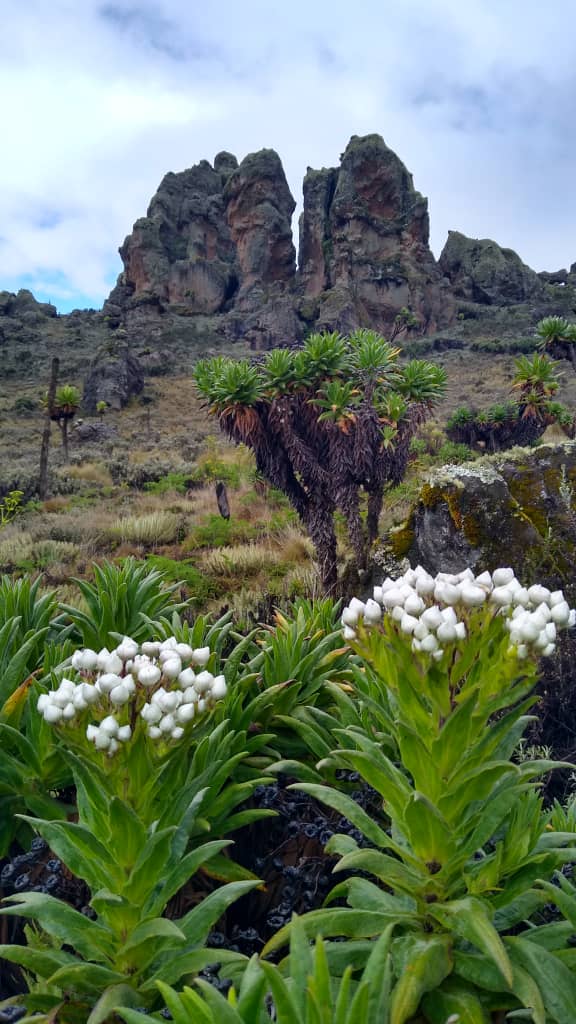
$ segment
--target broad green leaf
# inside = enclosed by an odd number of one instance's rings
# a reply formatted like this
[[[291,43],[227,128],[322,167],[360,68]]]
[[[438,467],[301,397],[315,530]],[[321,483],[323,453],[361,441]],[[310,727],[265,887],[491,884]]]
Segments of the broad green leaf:
[[[468,897],[443,904],[430,904],[429,913],[452,933],[460,936],[490,957],[499,969],[508,985],[512,985],[512,968],[505,948],[499,935],[494,927],[488,907],[481,901],[473,897]]]
[[[449,1018],[455,1017],[459,1024],[490,1024],[490,1015],[484,1009],[476,994],[472,991],[456,983],[449,986],[446,982],[446,988],[441,987],[436,991],[427,994],[422,1001],[422,1007],[430,1024],[446,1024]]]
[[[557,1024],[574,1024],[574,1008],[576,1004],[576,979],[573,973],[553,954],[524,938],[516,937],[507,937],[505,941],[514,963],[522,968],[532,979],[541,993],[543,1005]]]
[[[73,947],[82,957],[99,962],[105,962],[115,941],[112,933],[98,922],[90,920],[64,902],[46,894],[29,892],[29,893],[10,896],[5,898],[5,902],[13,905],[0,908],[0,914],[23,917],[27,919],[37,920],[44,929],[63,943]]]
[[[450,827],[440,811],[423,794],[415,792],[408,801],[405,808],[403,822],[405,833],[416,853],[427,864],[434,864],[439,867],[444,865],[456,851]]]
[[[392,942],[392,952],[395,974],[398,979],[392,992],[390,1020],[392,1024],[405,1024],[417,1011],[423,995],[439,986],[452,970],[451,940],[449,936],[418,934],[405,936]]]

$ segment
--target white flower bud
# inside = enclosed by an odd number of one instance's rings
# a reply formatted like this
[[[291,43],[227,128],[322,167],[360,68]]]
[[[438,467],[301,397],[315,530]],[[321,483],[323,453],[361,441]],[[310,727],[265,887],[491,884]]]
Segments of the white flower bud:
[[[160,707],[156,704],[145,703],[141,710],[141,717],[150,724],[154,724],[160,721],[162,714]]]
[[[118,724],[114,716],[108,716],[100,723],[99,730],[109,736],[115,736],[118,731]]]
[[[178,683],[182,690],[186,690],[188,687],[192,686],[194,682],[196,677],[194,672],[191,668],[187,668],[180,673],[178,677]]]
[[[487,588],[487,590],[491,591],[493,586],[493,582],[491,574],[487,571],[485,571],[479,575],[475,579],[475,584],[484,588]]]
[[[122,742],[126,742],[129,741],[132,735],[131,725],[127,724],[118,728],[117,739]]]
[[[549,603],[550,607],[553,607],[563,602],[564,602],[564,595],[562,590],[556,590],[558,591],[551,592],[548,603]]]
[[[48,694],[42,693],[38,699],[37,704],[37,710],[42,714],[46,707],[50,706],[51,702],[50,698]]]
[[[519,634],[521,638],[521,642],[527,644],[535,642],[540,634],[541,628],[538,623],[533,621],[531,617],[528,617],[520,622],[519,630]]]
[[[225,676],[222,674],[215,677],[210,691],[212,699],[216,701],[224,698],[227,692],[227,685]]]
[[[204,671],[197,675],[194,683],[194,687],[198,694],[202,694],[212,688],[214,678],[211,673]]]
[[[528,588],[528,592],[531,602],[536,606],[547,602],[550,597],[550,590],[543,586],[536,584]]]
[[[392,608],[389,614],[391,619],[396,622],[400,623],[405,613],[403,606],[400,604]]]
[[[210,648],[206,646],[206,647],[195,649],[193,652],[192,659],[194,663],[200,667],[205,667],[209,660],[210,656]],[[352,605],[355,599],[351,603]]]
[[[429,633],[425,638],[421,640],[421,649],[427,653],[433,653],[438,647],[438,643],[436,637],[432,634]]]
[[[549,642],[553,642],[556,638],[556,627],[554,622],[548,622],[545,627],[544,631],[549,641]]]
[[[385,591],[383,595],[383,604],[386,609],[391,609],[397,606],[403,606],[404,604],[405,597],[399,588],[392,588]]]
[[[110,756],[114,755],[117,751],[119,747],[118,741],[114,738],[110,738],[108,749],[108,755]]]
[[[554,653],[555,649],[555,644],[550,642],[542,651],[542,657],[546,657],[550,656]]]
[[[178,691],[172,691],[162,694],[158,702],[158,704],[162,712],[169,714],[175,710],[179,706],[182,701],[182,694]]]
[[[437,638],[442,643],[449,643],[454,642],[457,638],[456,625],[448,622],[444,622],[437,628]]]
[[[184,703],[178,709],[176,713],[176,720],[181,724],[185,724],[191,721],[194,717],[196,710],[194,703]]]
[[[162,730],[155,725],[151,725],[148,729],[148,735],[151,739],[158,740],[162,735]]]
[[[457,604],[460,598],[460,586],[446,582],[440,582],[442,583],[437,583],[434,592],[435,600],[439,601],[444,604],[451,606]]]
[[[197,703],[197,710],[198,714],[202,714],[206,709],[206,702],[207,701],[202,698],[200,698]]]
[[[181,642],[176,644],[175,650],[178,655],[183,662],[187,662],[191,660],[193,653],[192,647],[189,644]]]
[[[104,673],[111,674],[119,674],[123,669],[123,660],[113,651],[108,657],[104,659],[102,666]]]
[[[418,620],[417,624],[414,628],[413,633],[414,638],[420,641],[422,641],[429,635],[429,631],[428,627],[422,620]]]
[[[569,615],[568,623],[568,627],[572,628],[576,623],[576,611],[575,609],[571,609]]]
[[[456,634],[456,638],[459,640],[465,639],[467,634],[466,633],[466,627],[464,622],[457,622],[454,627]]]
[[[97,749],[104,750],[109,749],[112,737],[108,733],[104,731],[103,732],[101,728],[96,731],[94,738],[95,745]]]
[[[80,671],[82,667],[82,660],[83,650],[77,650],[72,654],[71,661],[71,665],[75,670]]]
[[[508,567],[509,568],[497,568],[492,574],[493,583],[495,588],[500,588],[511,582],[514,578],[514,573],[513,569]]]
[[[82,692],[79,690],[75,695],[72,703],[76,711],[82,712],[88,708],[88,704],[83,697]]]
[[[547,602],[541,602],[536,609],[536,613],[546,622],[550,621],[552,616],[552,612],[550,607]]]
[[[150,658],[154,658],[159,656],[160,650],[160,642],[155,642],[147,641],[141,644],[141,648],[142,654]]]
[[[373,598],[379,605],[383,605],[383,588],[380,586],[375,586],[373,589]]]
[[[486,600],[487,595],[485,590],[481,587],[478,587],[471,584],[465,583],[462,587],[462,603],[467,607],[477,607],[482,605]]]
[[[172,730],[170,735],[172,739],[177,741],[180,740],[184,733],[184,728],[177,726]]]
[[[198,694],[194,686],[189,686],[182,694],[182,704],[195,703],[198,699]]]
[[[172,656],[163,663],[162,670],[162,674],[169,679],[176,679],[182,671],[182,662],[178,656]]]
[[[439,661],[443,657],[444,651],[441,647],[439,649],[433,652],[432,656],[434,660]]]
[[[112,689],[109,695],[110,701],[116,705],[120,706],[126,703],[129,699],[130,693],[128,688],[125,684],[121,684]]]
[[[528,650],[527,646],[523,644],[519,644],[517,647],[516,652],[518,659],[523,660],[527,659],[528,654]]]
[[[366,603],[366,608],[364,618],[366,625],[374,625],[380,622],[382,615],[382,608],[377,602],[372,599],[368,599]]]
[[[96,686],[85,682],[82,686],[82,695],[87,704],[95,704],[99,699],[101,694],[99,688]]]
[[[412,593],[406,600],[404,604],[404,611],[410,615],[417,616],[423,611],[425,605],[421,597],[417,593]]]
[[[160,643],[159,647],[161,653],[167,651],[174,651],[177,645],[177,639],[173,636],[166,639]]]
[[[505,586],[495,587],[490,596],[490,601],[500,607],[505,607],[511,604],[512,600],[512,593],[511,589]]]
[[[421,620],[430,630],[436,630],[443,620],[441,612],[437,605],[432,605],[423,612],[421,616]]]
[[[94,724],[89,724],[86,729],[86,735],[88,740],[92,742],[94,741],[99,731],[97,726],[93,725]]]
[[[66,704],[62,711],[62,718],[65,720],[70,720],[75,717],[76,709],[74,704],[70,702],[70,703]]]
[[[115,652],[124,663],[134,658],[138,653],[138,645],[131,637],[124,636],[124,637],[120,644],[116,647]]]
[[[350,626],[345,625],[343,630],[343,634],[344,640],[348,641],[355,640],[357,635],[355,631]]]
[[[140,684],[148,689],[153,686],[161,679],[161,669],[157,666],[151,664],[147,665],[143,665],[138,671],[137,677]]]
[[[170,714],[163,717],[160,721],[158,727],[163,734],[170,733],[176,726],[176,722],[174,716]]]
[[[414,630],[418,624],[418,619],[406,613],[404,613],[400,622],[400,628],[405,634],[409,635],[413,634]]]
[[[457,622],[457,616],[455,611],[453,607],[449,607],[441,610],[443,622],[451,624],[455,626]]]
[[[348,607],[343,610],[341,618],[341,622],[344,627],[352,628],[357,626],[359,620],[359,616],[353,611]]]
[[[568,623],[570,615],[570,609],[568,603],[564,600],[555,604],[551,608],[551,620],[559,626],[566,626]]]
[[[110,693],[112,689],[121,684],[124,680],[118,674],[110,672],[111,673],[104,673],[98,677],[96,684],[101,693],[106,694]]]
[[[105,647],[98,652],[97,657],[97,668],[104,671],[104,665],[107,660],[110,656],[110,651]]]
[[[529,594],[527,589],[523,587],[519,587],[514,591],[513,596],[513,601],[515,605],[525,608],[530,604],[530,599]]]

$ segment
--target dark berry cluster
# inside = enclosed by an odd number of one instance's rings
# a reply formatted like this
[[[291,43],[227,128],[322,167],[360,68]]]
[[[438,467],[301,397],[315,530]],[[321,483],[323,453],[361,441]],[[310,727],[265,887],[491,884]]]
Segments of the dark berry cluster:
[[[24,892],[35,892],[44,893],[64,900],[88,916],[95,916],[88,904],[89,893],[84,883],[69,874],[59,859],[52,856],[46,842],[39,836],[32,840],[29,852],[15,856],[5,864],[0,872],[0,886],[5,896]]]

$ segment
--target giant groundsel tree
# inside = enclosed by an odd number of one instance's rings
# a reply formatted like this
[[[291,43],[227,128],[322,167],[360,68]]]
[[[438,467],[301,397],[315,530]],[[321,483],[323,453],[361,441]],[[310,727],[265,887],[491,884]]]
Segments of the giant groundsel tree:
[[[400,351],[375,332],[361,329],[346,338],[336,333],[312,334],[301,349],[280,348],[269,352],[261,363],[220,358],[199,361],[195,370],[195,382],[224,431],[235,442],[244,444],[254,452],[258,470],[290,500],[316,547],[323,583],[327,589],[334,587],[337,577],[334,514],[338,509],[346,516],[351,544],[359,565],[364,565],[368,546],[376,537],[385,487],[400,482],[406,470],[411,438],[445,391],[446,373],[438,366],[418,359],[401,365],[397,362]],[[361,492],[367,496],[366,522],[361,515]]]

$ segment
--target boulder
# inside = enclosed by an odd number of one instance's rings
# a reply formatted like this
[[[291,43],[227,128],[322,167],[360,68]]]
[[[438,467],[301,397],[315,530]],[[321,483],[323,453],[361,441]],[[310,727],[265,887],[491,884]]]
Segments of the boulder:
[[[450,282],[456,297],[471,302],[487,305],[507,306],[523,302],[542,299],[544,292],[544,283],[536,272],[527,266],[513,250],[501,247],[494,241],[487,239],[472,239],[456,231],[450,231],[439,261],[440,267]]]
[[[144,391],[144,377],[140,363],[127,344],[105,345],[96,355],[90,367],[83,386],[83,397],[82,404],[83,410],[89,413],[96,413],[97,402],[104,401],[114,410],[119,410],[126,406],[130,399]]]
[[[515,448],[501,454],[482,458],[471,464],[444,467],[432,473],[422,487],[419,496],[407,522],[388,536],[396,557],[407,556],[412,565],[421,564],[430,572],[457,572],[469,566],[476,571],[492,570],[501,565],[511,565],[520,577],[533,582],[537,571],[539,581],[562,586],[564,577],[572,580],[576,557],[576,443],[572,441],[557,445],[544,444],[537,448]]]

